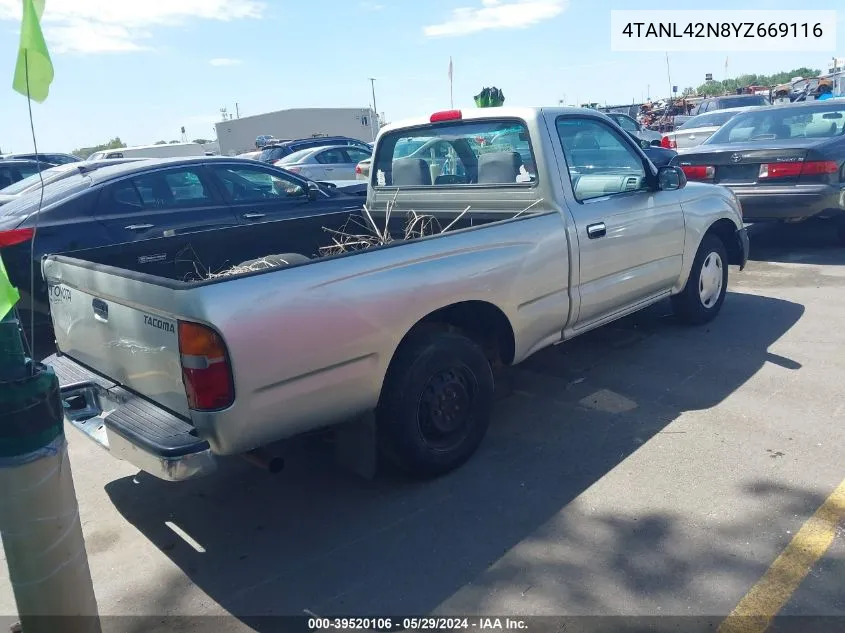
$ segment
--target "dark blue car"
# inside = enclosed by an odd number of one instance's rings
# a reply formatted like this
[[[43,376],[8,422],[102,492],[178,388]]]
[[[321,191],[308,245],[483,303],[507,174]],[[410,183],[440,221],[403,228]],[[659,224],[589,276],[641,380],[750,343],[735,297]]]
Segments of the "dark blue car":
[[[44,255],[203,230],[361,208],[366,183],[359,183],[348,189],[306,180],[279,168],[241,159],[222,157],[194,157],[190,158],[154,159],[115,165],[69,177],[45,186],[41,211],[37,215],[37,228],[34,256],[36,262]],[[0,207],[0,239],[3,231],[35,227],[40,195],[36,191]],[[3,249],[3,259],[12,281],[24,295],[29,295],[31,260],[29,246],[27,242]],[[36,311],[46,312],[46,290],[39,272],[36,276]],[[28,301],[23,299],[20,306],[27,307]]]

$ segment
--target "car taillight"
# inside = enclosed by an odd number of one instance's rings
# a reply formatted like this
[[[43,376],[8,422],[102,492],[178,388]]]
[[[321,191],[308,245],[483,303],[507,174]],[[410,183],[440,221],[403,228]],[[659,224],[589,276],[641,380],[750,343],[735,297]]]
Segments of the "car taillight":
[[[711,166],[697,165],[682,165],[681,168],[688,179],[693,180],[699,180],[712,179],[715,174],[715,167]]]
[[[5,247],[12,246],[31,240],[35,230],[31,228],[24,228],[22,229],[15,229],[3,231],[0,231],[0,248]]]
[[[294,166],[278,165],[282,168],[293,173],[299,173],[303,170],[301,169],[303,168]]]
[[[234,384],[227,350],[219,334],[207,326],[190,322],[178,321],[178,337],[183,380],[189,406],[193,410],[204,411],[224,409],[234,402]]]
[[[361,167],[359,163],[355,168],[355,173],[357,174],[361,174],[363,173]]]
[[[441,111],[433,113],[430,117],[430,123],[434,123],[447,121],[462,120],[462,111],[460,110],[454,109],[452,110]]]
[[[760,164],[759,179],[771,179],[795,177],[805,175],[819,175],[832,174],[838,172],[839,166],[836,161],[809,161],[805,162],[775,163]]]
[[[668,136],[664,135],[661,140],[660,146],[667,149],[676,149],[677,145],[676,141],[672,140]]]

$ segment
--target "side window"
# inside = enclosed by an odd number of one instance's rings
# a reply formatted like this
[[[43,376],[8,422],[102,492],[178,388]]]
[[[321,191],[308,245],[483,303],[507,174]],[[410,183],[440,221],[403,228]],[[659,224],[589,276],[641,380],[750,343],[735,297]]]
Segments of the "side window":
[[[646,173],[642,158],[618,132],[605,123],[596,119],[575,117],[560,117],[556,124],[558,134],[566,160],[574,194],[577,200],[581,201],[639,190],[647,187]]]
[[[347,157],[348,155],[349,160],[344,162],[358,163],[362,161],[371,157],[371,153],[365,151],[354,147],[351,147],[345,150]]]
[[[7,167],[0,167],[0,189],[7,187],[14,184],[15,180],[10,169]]]
[[[639,131],[635,121],[625,116],[620,116],[615,118],[620,127],[624,130],[635,133]]]
[[[325,164],[339,164],[347,162],[342,149],[331,149],[318,153],[315,157],[318,163]]]
[[[172,171],[152,173],[122,180],[106,188],[101,199],[100,208],[103,212],[110,214],[136,213],[144,210],[188,208],[213,204],[214,200],[197,172],[189,169],[177,169]]]
[[[40,172],[39,171],[34,163],[29,164],[18,166],[18,170],[20,178],[18,179],[23,179],[36,174]]]
[[[265,200],[274,200],[305,197],[307,192],[300,182],[283,174],[250,166],[213,165],[211,168],[220,179],[232,202],[249,202]]]

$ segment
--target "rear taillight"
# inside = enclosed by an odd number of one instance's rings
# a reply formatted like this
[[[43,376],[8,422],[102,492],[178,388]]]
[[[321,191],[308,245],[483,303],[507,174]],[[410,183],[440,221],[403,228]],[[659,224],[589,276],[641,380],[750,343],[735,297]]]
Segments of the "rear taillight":
[[[31,240],[35,230],[31,228],[24,228],[22,229],[15,229],[3,231],[0,231],[0,248],[12,246]]]
[[[759,178],[769,180],[774,179],[795,177],[809,175],[823,175],[837,173],[839,169],[838,163],[834,161],[808,161],[806,162],[772,163],[760,164]]]
[[[281,167],[293,173],[299,173],[303,170],[302,169],[301,167],[290,166],[286,166],[282,165]]]
[[[192,410],[204,411],[224,409],[234,402],[234,388],[231,369],[225,344],[217,333],[209,327],[195,323],[179,321],[178,326],[179,346],[183,379],[189,406]]]
[[[715,166],[693,165],[682,165],[681,168],[684,173],[689,180],[701,180],[712,179],[715,174]]]
[[[664,135],[661,140],[660,146],[667,149],[677,149],[677,142]]]
[[[359,163],[355,168],[355,173],[358,174],[362,174],[363,172]]]

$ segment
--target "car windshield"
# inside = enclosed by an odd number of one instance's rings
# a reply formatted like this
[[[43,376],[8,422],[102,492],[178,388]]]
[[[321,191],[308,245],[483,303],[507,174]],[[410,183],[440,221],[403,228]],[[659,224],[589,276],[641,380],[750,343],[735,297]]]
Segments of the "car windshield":
[[[280,164],[286,165],[298,163],[299,162],[316,152],[315,148],[308,148],[306,149],[300,150],[290,154],[281,159]]]
[[[719,126],[723,125],[741,112],[739,111],[722,110],[696,116],[684,122],[678,129],[688,129]]]
[[[5,195],[17,195],[32,187],[40,185],[42,178],[46,182],[60,174],[65,173],[76,167],[72,164],[57,166],[43,171],[41,174],[35,173],[1,190],[0,194]]]
[[[26,193],[0,207],[0,216],[27,216],[37,211],[40,203],[43,209],[69,195],[87,188],[91,185],[91,177],[82,175],[73,175],[45,185],[44,189]]]
[[[829,138],[842,135],[845,128],[845,103],[820,106],[802,107],[767,108],[746,112],[736,116],[710,137],[705,143],[711,145],[720,144],[765,142],[773,140],[808,139]]]

